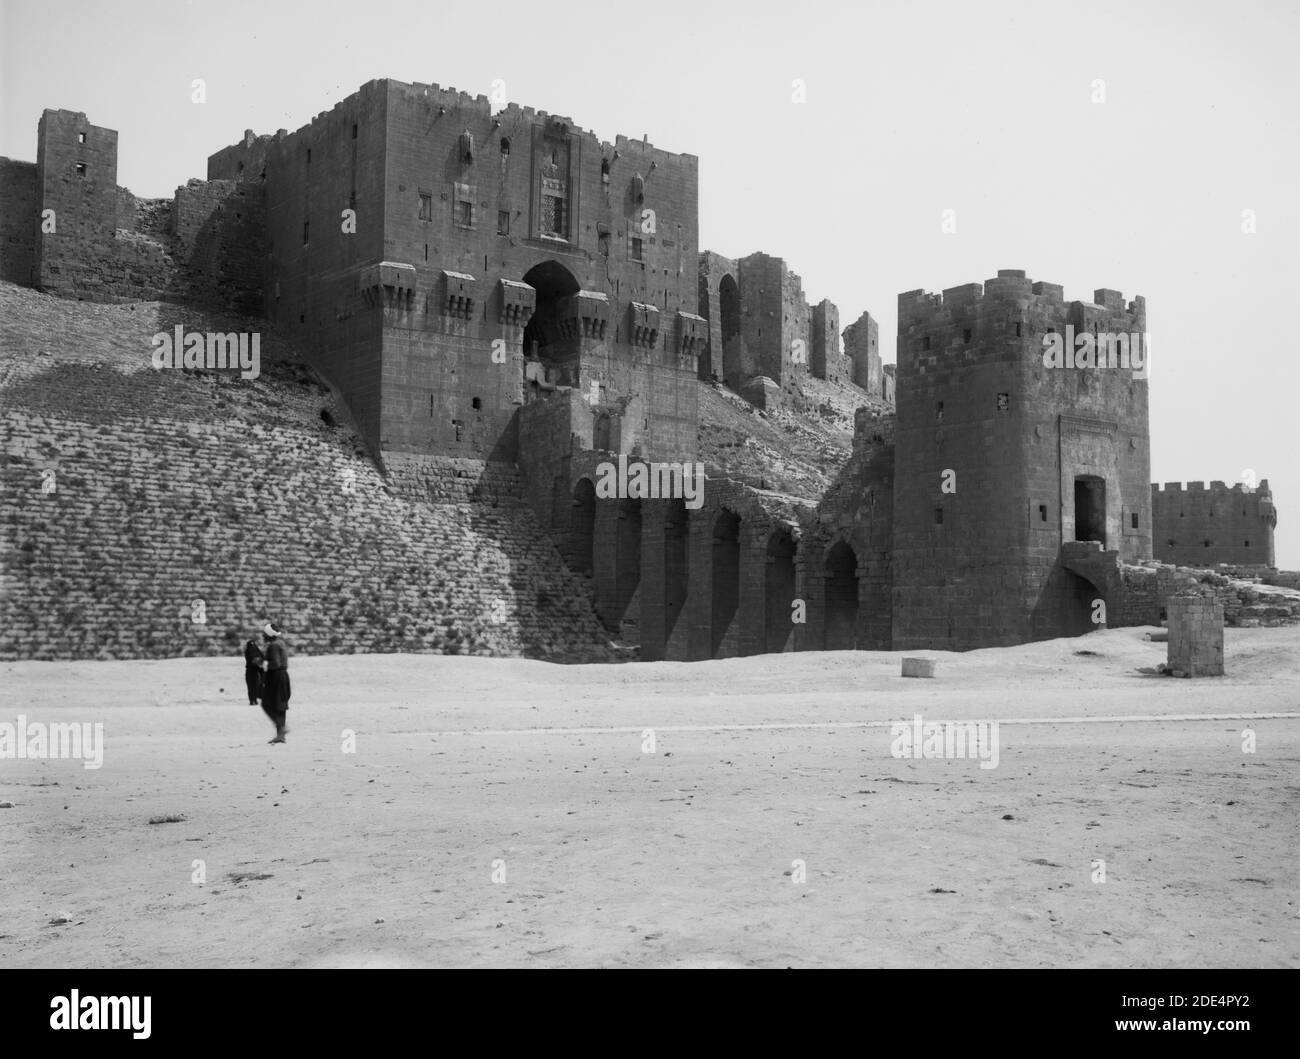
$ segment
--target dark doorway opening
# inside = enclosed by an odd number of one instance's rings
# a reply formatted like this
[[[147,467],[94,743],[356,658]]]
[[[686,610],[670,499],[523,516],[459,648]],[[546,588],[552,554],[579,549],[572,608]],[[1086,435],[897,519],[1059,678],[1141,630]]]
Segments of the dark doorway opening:
[[[827,650],[850,650],[856,648],[856,628],[859,605],[859,599],[856,554],[847,543],[839,541],[827,553],[824,593],[825,597],[825,637]]]
[[[687,509],[683,500],[669,500],[665,515],[664,536],[664,636],[666,644],[671,637],[686,602],[688,591],[689,564],[688,552],[689,526]]]
[[[711,639],[711,657],[717,656],[738,609],[740,562],[740,517],[724,509],[714,523],[713,546]]]
[[[1070,571],[1064,571],[1065,579],[1065,609],[1061,636],[1079,636],[1103,628],[1101,624],[1092,620],[1095,613],[1099,615],[1104,612],[1095,606],[1098,600],[1104,600],[1102,593],[1088,580]]]
[[[778,529],[769,539],[767,550],[765,580],[766,626],[765,650],[770,653],[778,653],[793,649],[792,603],[795,595],[795,562],[796,546],[790,532]]]
[[[591,575],[594,569],[593,556],[596,496],[593,483],[588,478],[581,478],[574,488],[570,528],[570,549],[573,568],[582,574]]]
[[[547,261],[532,267],[522,279],[536,289],[535,309],[525,328],[523,346],[525,358],[557,365],[567,359],[566,344],[558,326],[560,318],[559,310],[565,299],[579,291],[579,283],[565,267],[554,261]]]
[[[1106,494],[1104,478],[1090,476],[1078,476],[1074,479],[1075,539],[1081,541],[1100,541],[1104,548],[1106,541]]]

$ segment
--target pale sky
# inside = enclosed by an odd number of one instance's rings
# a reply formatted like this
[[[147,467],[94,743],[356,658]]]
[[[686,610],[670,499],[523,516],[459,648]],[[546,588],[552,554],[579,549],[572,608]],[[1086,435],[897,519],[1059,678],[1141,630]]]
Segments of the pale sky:
[[[0,155],[34,161],[37,120],[45,107],[85,111],[92,122],[119,131],[119,182],[143,197],[168,196],[189,177],[204,177],[207,156],[243,134],[298,128],[375,77],[434,83],[488,95],[500,78],[511,101],[565,115],[607,141],[620,133],[700,157],[700,246],[734,257],[760,250],[782,257],[802,277],[810,303],[829,296],[846,326],[866,309],[878,318],[885,360],[893,360],[898,292],[982,282],[1006,267],[1064,286],[1066,299],[1087,299],[1101,286],[1146,296],[1152,344],[1151,421],[1154,481],[1239,480],[1247,469],[1270,481],[1278,505],[1277,564],[1300,569],[1300,472],[1297,468],[1297,353],[1285,315],[1300,293],[1300,7],[1288,2],[967,3],[663,0],[652,4],[566,3],[215,2],[0,0]],[[956,210],[956,233],[941,233],[942,211]],[[206,103],[190,101],[195,78],[206,80]],[[806,83],[806,103],[793,102],[793,80]],[[1244,210],[1254,210],[1256,232],[1243,233]]]

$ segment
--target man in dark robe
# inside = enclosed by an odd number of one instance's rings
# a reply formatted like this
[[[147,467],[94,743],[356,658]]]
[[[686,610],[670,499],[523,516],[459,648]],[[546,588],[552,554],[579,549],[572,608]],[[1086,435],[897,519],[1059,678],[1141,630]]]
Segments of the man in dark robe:
[[[262,631],[267,644],[264,653],[264,681],[262,691],[262,708],[276,726],[276,736],[269,743],[284,743],[287,732],[286,717],[290,695],[290,684],[288,670],[288,653],[281,639],[281,633],[269,622]]]
[[[264,659],[262,651],[255,638],[250,638],[247,642],[244,649],[244,656],[246,665],[245,676],[249,700],[249,705],[258,705],[262,690],[263,676],[262,666]]]

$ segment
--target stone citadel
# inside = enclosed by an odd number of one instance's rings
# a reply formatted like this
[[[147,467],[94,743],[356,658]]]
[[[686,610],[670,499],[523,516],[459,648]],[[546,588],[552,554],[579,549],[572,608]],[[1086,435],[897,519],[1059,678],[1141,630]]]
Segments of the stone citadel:
[[[795,649],[976,649],[1158,621],[1181,576],[1168,563],[1202,568],[1225,562],[1266,577],[1273,564],[1274,507],[1268,487],[1151,485],[1147,379],[1141,370],[1052,370],[1043,363],[1045,334],[1146,332],[1146,302],[1105,288],[1080,301],[1017,270],[938,293],[899,294],[896,365],[882,364],[877,322],[865,311],[844,330],[834,303],[809,304],[787,263],[763,252],[730,259],[699,247],[697,159],[622,136],[605,143],[567,118],[428,85],[375,80],[298,131],[245,137],[208,158],[207,180],[191,180],[169,200],[140,200],[116,184],[117,134],[72,111],[46,111],[38,126],[36,163],[1,160],[0,279],[52,295],[97,303],[158,303],[260,318],[304,360],[354,432],[385,490],[425,506],[461,505],[470,516],[518,503],[520,522],[494,539],[509,570],[523,569],[520,548],[548,549],[568,570],[544,591],[507,584],[509,613],[549,623],[533,596],[593,610],[608,633],[651,659],[693,660]],[[853,442],[815,488],[782,480],[779,453],[752,473],[711,450],[717,394],[737,394],[753,417],[790,422],[850,410]],[[272,607],[287,626],[322,626],[304,639],[316,651],[340,647],[308,585],[285,588],[286,598],[251,600],[205,573],[229,629],[252,620],[249,608]],[[597,495],[602,469],[621,460],[707,469],[701,499]],[[79,554],[74,544],[5,573],[9,589],[34,596]],[[30,490],[40,441],[9,445],[5,487]],[[5,550],[21,551],[23,532],[41,532],[18,516]],[[5,404],[36,417],[51,408],[35,397]],[[486,637],[476,650],[508,650],[511,644]],[[149,328],[134,337],[148,362]]]

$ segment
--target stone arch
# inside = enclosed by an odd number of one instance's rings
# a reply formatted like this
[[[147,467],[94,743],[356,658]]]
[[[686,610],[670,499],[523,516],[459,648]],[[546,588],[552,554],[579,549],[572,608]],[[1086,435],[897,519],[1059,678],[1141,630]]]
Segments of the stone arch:
[[[558,329],[559,311],[563,301],[580,290],[579,282],[565,266],[553,260],[546,260],[532,267],[522,278],[536,290],[534,311],[525,327],[523,339],[523,351],[526,359],[539,359],[553,364],[563,359],[563,350],[559,347],[563,341]]]
[[[731,387],[738,390],[744,381],[742,360],[739,287],[731,274],[725,274],[719,283],[718,296],[720,331],[722,347],[721,356],[722,378]]]
[[[674,629],[686,606],[689,584],[689,515],[683,499],[668,500],[664,515],[663,544],[664,608],[664,640],[665,644],[671,639]]]
[[[615,539],[615,569],[614,604],[612,617],[612,631],[619,631],[624,622],[638,623],[638,613],[634,604],[637,599],[641,576],[642,508],[640,499],[624,499],[610,502],[618,504]]]
[[[1104,592],[1085,576],[1070,570],[1064,570],[1064,600],[1062,628],[1060,634],[1064,636],[1080,636],[1107,626],[1093,621],[1095,601],[1102,600],[1107,609],[1101,612],[1107,617],[1108,623],[1119,616],[1108,614],[1110,603]]]
[[[779,526],[770,533],[767,541],[764,585],[765,621],[765,652],[778,653],[793,649],[794,627],[792,620],[792,604],[795,597],[795,561],[797,545],[789,527]]]
[[[572,567],[579,572],[589,575],[594,574],[594,549],[596,506],[595,486],[589,478],[582,476],[574,486],[570,519],[570,550]]]
[[[712,589],[710,635],[710,657],[717,657],[738,610],[740,591],[740,534],[742,521],[740,516],[725,508],[720,511],[713,524],[712,559]]]
[[[838,540],[826,552],[823,594],[825,644],[826,650],[850,650],[856,648],[856,630],[859,606],[859,588],[856,553],[846,540]]]

